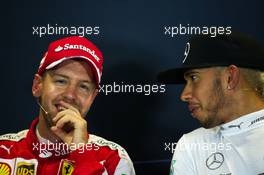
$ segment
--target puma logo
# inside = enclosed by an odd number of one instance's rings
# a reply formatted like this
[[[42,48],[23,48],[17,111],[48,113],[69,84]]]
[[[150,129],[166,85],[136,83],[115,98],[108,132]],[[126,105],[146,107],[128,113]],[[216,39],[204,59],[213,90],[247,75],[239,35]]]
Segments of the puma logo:
[[[8,149],[5,145],[0,145],[0,149],[1,148],[5,149],[8,153],[9,155],[10,153],[10,151],[13,146],[12,144]]]
[[[238,125],[231,125],[227,127],[232,128],[236,127],[240,129],[241,129],[241,125],[245,122],[242,122]]]

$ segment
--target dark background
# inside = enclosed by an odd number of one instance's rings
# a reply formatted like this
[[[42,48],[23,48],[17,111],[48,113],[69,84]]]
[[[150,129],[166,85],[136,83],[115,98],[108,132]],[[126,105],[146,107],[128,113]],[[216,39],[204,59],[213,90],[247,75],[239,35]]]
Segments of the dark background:
[[[231,26],[233,30],[238,30],[249,34],[257,38],[263,45],[264,41],[263,6],[264,2],[260,0],[244,1],[212,0],[191,0],[179,1],[175,0],[159,1],[88,1],[30,1],[16,1],[2,2],[1,21],[1,73],[1,98],[0,102],[1,118],[1,125],[0,134],[15,132],[29,127],[31,122],[38,114],[38,107],[31,93],[32,81],[40,61],[50,42],[62,37],[64,35],[46,35],[42,37],[33,34],[32,26],[47,26],[47,24],[61,26],[99,26],[100,35],[84,35],[97,45],[102,51],[105,59],[102,80],[102,84],[110,84],[114,82],[128,84],[157,84],[155,77],[159,71],[179,65],[182,61],[186,40],[191,35],[179,35],[172,38],[164,34],[166,26],[180,26],[178,24],[194,26]],[[97,97],[88,116],[89,131],[103,137],[118,143],[126,149],[134,163],[137,174],[142,175],[164,175],[169,173],[169,161],[172,157],[172,153],[164,145],[175,142],[185,133],[192,131],[199,126],[198,122],[191,117],[185,104],[180,102],[179,98],[182,86],[166,86],[166,93],[153,93],[147,96],[142,93],[122,93],[106,95],[102,93]]]

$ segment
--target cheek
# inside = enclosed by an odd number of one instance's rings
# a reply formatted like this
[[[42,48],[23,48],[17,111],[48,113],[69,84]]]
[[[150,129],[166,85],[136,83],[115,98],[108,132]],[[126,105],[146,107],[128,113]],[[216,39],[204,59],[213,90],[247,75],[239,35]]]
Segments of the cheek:
[[[91,96],[86,97],[84,96],[79,96],[79,100],[81,104],[82,110],[85,111],[90,107],[93,101]]]
[[[47,100],[51,99],[49,100],[56,98],[59,93],[60,95],[60,91],[53,86],[51,85],[47,85],[43,87],[42,95],[41,96],[45,99],[49,99]]]
[[[198,102],[201,106],[207,105],[209,103],[214,102],[211,100],[214,100],[210,98],[210,94],[212,93],[211,91],[204,88],[199,88],[193,91],[193,97],[197,103]]]

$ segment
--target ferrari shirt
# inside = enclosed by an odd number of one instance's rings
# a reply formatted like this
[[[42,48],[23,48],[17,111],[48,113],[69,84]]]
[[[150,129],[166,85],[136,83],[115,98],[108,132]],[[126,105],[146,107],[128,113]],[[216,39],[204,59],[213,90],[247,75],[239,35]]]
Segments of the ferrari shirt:
[[[60,143],[44,143],[48,140],[41,139],[36,132],[36,126],[38,122],[38,118],[32,122],[30,129],[22,131],[16,134],[6,134],[0,137],[0,174],[7,175],[134,175],[135,173],[132,163],[125,149],[115,143],[89,133],[89,139],[87,144],[82,145],[72,151],[66,147],[67,145]]]

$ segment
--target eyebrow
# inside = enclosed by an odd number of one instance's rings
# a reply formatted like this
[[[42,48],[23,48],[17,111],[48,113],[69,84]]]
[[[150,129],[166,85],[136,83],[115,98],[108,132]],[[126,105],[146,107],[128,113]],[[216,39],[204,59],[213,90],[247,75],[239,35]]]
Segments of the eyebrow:
[[[198,70],[188,70],[190,71],[186,71],[184,74],[184,78],[185,78],[191,75],[191,74],[200,73]]]

